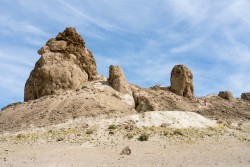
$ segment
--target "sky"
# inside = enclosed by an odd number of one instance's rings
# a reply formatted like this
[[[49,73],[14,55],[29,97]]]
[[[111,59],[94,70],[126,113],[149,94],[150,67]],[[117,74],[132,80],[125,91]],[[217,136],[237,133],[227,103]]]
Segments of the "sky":
[[[122,67],[128,81],[143,87],[148,87],[159,84],[165,86],[170,86],[170,74],[173,67],[178,64],[184,64],[193,72],[195,95],[199,97],[211,94],[216,94],[220,91],[227,90],[231,91],[235,97],[240,97],[242,92],[250,92],[250,0],[157,0],[151,1],[139,0],[51,0],[0,0],[0,108],[14,102],[23,101],[25,83],[39,56],[36,51],[44,46],[48,39],[53,38],[67,27],[75,27],[85,40],[87,46],[92,52],[97,62],[97,69],[100,75],[108,76],[109,65],[118,65]]]

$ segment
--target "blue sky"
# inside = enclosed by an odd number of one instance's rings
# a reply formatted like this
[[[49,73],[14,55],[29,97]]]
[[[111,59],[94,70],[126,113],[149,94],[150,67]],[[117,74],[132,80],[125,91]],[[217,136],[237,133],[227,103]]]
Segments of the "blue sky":
[[[175,64],[185,64],[192,70],[194,77],[195,93],[197,97],[217,93],[221,90],[229,90],[238,98],[242,92],[250,91],[250,0],[156,0],[152,1],[138,0],[99,0],[94,1],[80,0],[10,0],[0,0],[0,108],[15,101],[23,101],[24,84],[39,57],[37,51],[46,43],[48,39],[54,37],[66,27],[75,27],[84,39],[88,47],[94,55],[97,61],[98,71],[101,75],[108,76],[108,68],[110,64],[119,65],[123,68],[128,81],[144,87],[152,86],[157,84],[164,85],[170,85],[170,72]]]

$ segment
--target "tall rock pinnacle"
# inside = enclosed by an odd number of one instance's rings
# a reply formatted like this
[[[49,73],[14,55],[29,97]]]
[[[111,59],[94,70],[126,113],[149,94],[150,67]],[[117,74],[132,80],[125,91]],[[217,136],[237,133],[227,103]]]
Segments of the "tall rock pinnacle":
[[[118,91],[125,94],[127,93],[128,94],[132,94],[132,92],[127,81],[122,69],[120,66],[115,66],[111,65],[109,68],[109,76],[108,81],[113,88]]]
[[[41,48],[38,52],[41,56],[39,60],[36,63],[35,68],[31,72],[29,77],[25,84],[24,97],[24,101],[36,99],[46,95],[50,95],[59,93],[64,90],[75,89],[81,86],[84,82],[93,80],[97,78],[98,74],[96,68],[96,62],[91,52],[86,48],[85,43],[82,37],[76,32],[75,28],[66,28],[63,33],[59,33],[56,37],[49,40],[44,47]]]
[[[191,70],[189,69],[184,65],[175,65],[171,72],[171,85],[170,90],[178,95],[190,98],[193,98],[194,96],[194,95],[193,76]]]

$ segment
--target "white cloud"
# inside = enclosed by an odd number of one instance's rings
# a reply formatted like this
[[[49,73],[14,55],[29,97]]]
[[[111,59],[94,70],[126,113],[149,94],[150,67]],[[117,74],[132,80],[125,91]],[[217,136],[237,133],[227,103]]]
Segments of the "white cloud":
[[[202,45],[203,39],[201,38],[197,38],[199,39],[195,39],[192,41],[188,41],[187,43],[183,44],[180,46],[175,47],[170,50],[169,53],[172,54],[176,54],[183,53],[194,50],[201,45]]]
[[[36,35],[43,36],[48,36],[48,32],[47,34],[45,31],[38,27],[26,21],[13,20],[12,18],[5,16],[1,16],[0,18],[0,22],[5,23],[0,25],[1,29],[4,29],[7,34],[8,31],[8,35],[12,35],[13,37],[14,33],[16,35],[20,34],[21,35],[26,34]]]
[[[216,3],[212,0],[201,1],[199,0],[178,0],[180,1],[172,0],[169,0],[165,1],[167,6],[168,6],[171,11],[170,16],[171,14],[174,20],[174,25],[184,22],[184,23],[188,23],[192,28],[196,28],[202,24],[207,20],[208,20],[217,14],[220,9],[216,10],[216,7],[220,6],[222,4],[221,1],[217,1]]]
[[[88,15],[82,11],[81,11],[75,7],[66,2],[67,1],[61,0],[57,0],[58,2],[72,12],[75,16],[79,16],[83,19],[85,20],[83,21],[88,21],[90,23],[105,29],[106,30],[112,31],[113,30],[121,30],[120,28],[112,24],[102,20],[97,19]]]

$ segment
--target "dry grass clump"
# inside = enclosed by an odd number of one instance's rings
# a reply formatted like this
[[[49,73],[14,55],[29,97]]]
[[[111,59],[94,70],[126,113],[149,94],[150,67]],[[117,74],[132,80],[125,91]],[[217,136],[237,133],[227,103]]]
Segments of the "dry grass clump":
[[[110,125],[109,125],[108,129],[112,130],[117,129],[117,125],[113,124],[112,124]]]
[[[149,134],[147,132],[143,132],[139,137],[138,140],[141,141],[147,141],[149,138]]]
[[[90,134],[89,135],[94,133],[95,129],[89,128],[91,129],[87,129],[86,132],[86,134]]]

